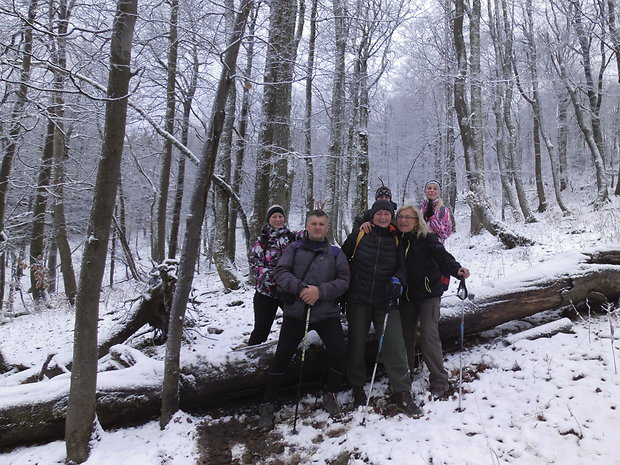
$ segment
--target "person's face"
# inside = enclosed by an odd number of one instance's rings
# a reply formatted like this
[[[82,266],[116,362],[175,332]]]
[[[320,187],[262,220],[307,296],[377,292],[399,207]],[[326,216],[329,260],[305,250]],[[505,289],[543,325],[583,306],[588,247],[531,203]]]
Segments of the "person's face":
[[[440,193],[440,190],[438,185],[434,183],[431,183],[426,187],[424,192],[425,192],[426,197],[430,200],[434,200],[438,198]]]
[[[419,223],[419,219],[417,215],[414,210],[410,209],[403,209],[397,216],[396,221],[396,225],[399,231],[405,233],[410,232],[417,228]]]
[[[388,227],[391,222],[392,217],[391,213],[387,210],[378,210],[374,215],[372,221],[372,223],[380,227]]]
[[[284,227],[285,223],[285,218],[283,214],[278,212],[276,212],[270,216],[268,223],[272,228],[277,229]]]
[[[392,199],[387,195],[380,195],[376,197],[376,200],[386,200],[390,201]]]
[[[310,216],[307,221],[306,225],[306,229],[308,234],[308,239],[315,241],[323,241],[325,238],[329,229],[328,219],[325,217]]]

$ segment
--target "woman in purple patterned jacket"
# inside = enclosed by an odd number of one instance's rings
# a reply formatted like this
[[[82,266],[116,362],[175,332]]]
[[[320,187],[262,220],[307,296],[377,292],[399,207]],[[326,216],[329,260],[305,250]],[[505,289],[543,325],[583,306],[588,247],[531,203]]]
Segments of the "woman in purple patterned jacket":
[[[430,230],[437,235],[439,241],[443,244],[447,238],[451,235],[452,231],[451,209],[444,205],[443,201],[440,196],[441,185],[437,180],[431,179],[425,184],[424,193],[425,197],[421,204],[421,210],[424,218]]]
[[[279,205],[272,205],[267,212],[267,222],[250,253],[249,260],[250,269],[256,278],[256,291],[253,299],[254,313],[254,328],[248,341],[248,345],[260,344],[266,341],[270,332],[278,307],[283,307],[283,303],[276,298],[276,284],[274,278],[275,269],[283,252],[289,244],[297,240],[298,234],[289,230],[287,226],[283,208]]]

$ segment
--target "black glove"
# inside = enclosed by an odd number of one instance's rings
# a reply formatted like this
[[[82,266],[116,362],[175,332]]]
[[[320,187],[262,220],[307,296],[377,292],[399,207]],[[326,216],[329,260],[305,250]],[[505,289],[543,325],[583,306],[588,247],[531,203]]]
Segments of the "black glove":
[[[392,277],[390,281],[387,283],[386,290],[388,296],[391,301],[397,301],[402,294],[403,288],[400,281],[397,277]]]

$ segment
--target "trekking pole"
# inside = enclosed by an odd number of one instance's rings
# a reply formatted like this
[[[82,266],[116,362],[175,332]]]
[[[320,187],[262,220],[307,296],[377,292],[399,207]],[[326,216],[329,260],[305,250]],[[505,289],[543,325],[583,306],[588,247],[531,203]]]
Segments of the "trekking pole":
[[[378,346],[378,350],[372,374],[369,392],[367,398],[361,425],[364,426],[365,424],[366,417],[372,391],[379,361],[385,333],[386,329],[389,311],[391,310],[394,305],[394,301],[390,301],[389,305],[384,317],[382,330],[380,336]]]
[[[459,385],[458,389],[459,393],[458,400],[458,406],[457,411],[461,412],[464,410],[461,406],[462,390],[462,381],[463,367],[462,358],[464,347],[464,305],[463,301],[467,298],[468,292],[465,283],[465,278],[462,276],[457,291],[457,296],[461,301],[461,311],[460,334],[460,342],[459,365]]]
[[[296,405],[295,407],[294,422],[292,433],[297,434],[298,432],[296,429],[296,424],[298,416],[298,411],[300,399],[302,378],[303,376],[303,370],[307,345],[307,339],[309,323],[310,319],[311,307],[306,307],[306,316],[304,334],[302,352],[300,367],[300,371],[298,383]]]

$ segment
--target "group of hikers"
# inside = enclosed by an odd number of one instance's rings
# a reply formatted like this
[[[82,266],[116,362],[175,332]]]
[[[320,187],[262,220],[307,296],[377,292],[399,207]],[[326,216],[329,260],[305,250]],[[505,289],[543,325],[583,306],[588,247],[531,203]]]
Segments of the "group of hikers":
[[[267,340],[278,308],[282,308],[283,316],[276,352],[268,372],[263,399],[259,407],[261,429],[270,429],[274,427],[275,401],[289,363],[308,331],[316,331],[325,345],[328,362],[323,407],[334,418],[342,412],[336,395],[346,379],[351,389],[354,408],[368,403],[368,397],[364,388],[367,382],[366,343],[371,323],[380,339],[381,360],[389,381],[390,400],[396,410],[417,419],[423,414],[410,393],[419,325],[419,345],[429,372],[429,390],[434,397],[442,398],[448,389],[448,374],[443,365],[442,349],[438,328],[441,298],[451,276],[462,279],[469,277],[469,270],[461,266],[442,244],[452,232],[451,212],[440,197],[440,182],[432,179],[426,183],[421,208],[407,203],[397,210],[390,189],[383,185],[377,189],[373,206],[355,220],[353,229],[340,248],[329,244],[327,238],[329,223],[327,215],[321,208],[308,213],[304,232],[294,233],[287,228],[284,209],[278,205],[270,206],[266,216],[266,223],[250,254],[250,267],[256,278],[256,291],[253,299],[255,323],[247,345],[261,344]],[[348,330],[346,338],[341,324],[341,310],[344,295]]]

